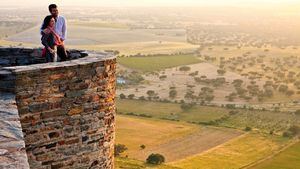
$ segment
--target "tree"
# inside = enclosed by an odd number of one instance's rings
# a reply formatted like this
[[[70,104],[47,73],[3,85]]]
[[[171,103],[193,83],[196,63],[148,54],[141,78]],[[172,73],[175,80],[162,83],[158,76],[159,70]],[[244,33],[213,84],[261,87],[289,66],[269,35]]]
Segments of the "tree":
[[[171,91],[170,89],[169,96],[172,100],[173,99],[177,96],[177,91],[173,89]]]
[[[150,154],[146,160],[147,163],[149,164],[153,164],[157,165],[161,164],[165,162],[165,158],[164,156],[160,154],[156,154],[152,153],[151,156]]]
[[[246,126],[244,130],[247,131],[251,131],[253,129],[251,127],[247,126],[247,128]]]
[[[140,100],[146,100],[144,96],[140,96],[139,99]]]
[[[227,100],[231,102],[235,100],[233,99],[236,99],[237,94],[235,93],[231,93],[228,95],[224,97],[228,99]]]
[[[264,95],[264,96],[268,97],[272,97],[273,95],[273,90],[268,88],[266,90],[265,88]]]
[[[197,96],[194,95],[194,91],[193,91],[190,89],[189,88],[184,97],[186,99],[193,99]]]
[[[144,145],[145,144],[141,145],[140,146],[141,149],[145,149],[147,147]]]
[[[286,93],[288,90],[288,86],[284,85],[280,85],[278,90],[280,91],[278,92]]]
[[[300,134],[300,127],[295,125],[291,126],[288,130],[283,133],[283,137],[290,137],[299,136]]]
[[[226,72],[226,70],[222,69],[218,69],[217,72],[219,75],[224,75]]]
[[[217,87],[221,86],[226,83],[226,79],[224,77],[220,77],[215,79],[211,82],[213,82],[213,86],[216,87]]]
[[[114,146],[114,154],[115,156],[119,156],[120,154],[124,152],[128,149],[125,145],[121,144],[118,144]]]
[[[296,115],[300,116],[300,109],[295,111],[295,115]]]
[[[181,106],[180,106],[183,111],[186,111],[191,109],[194,105],[195,104],[189,103],[182,103]]]
[[[287,92],[286,90],[286,95],[289,96],[291,96],[295,94],[296,93],[292,90],[288,90]]]
[[[120,99],[125,99],[126,98],[125,94],[122,93],[118,96],[120,96]]]
[[[128,99],[132,99],[136,96],[134,94],[130,94],[129,96],[128,94]]]
[[[185,72],[190,71],[191,68],[188,66],[183,66],[179,68],[179,70]]]
[[[156,91],[150,90],[147,91],[148,99],[151,100],[157,96],[158,95],[154,92]]]
[[[167,78],[167,75],[162,75],[158,77],[160,78],[158,79],[163,80]]]
[[[293,136],[300,135],[300,126],[299,126],[294,125],[290,127],[289,130],[292,134]]]
[[[241,87],[243,83],[243,80],[239,79],[235,79],[232,83],[235,87],[236,88]]]
[[[208,87],[202,87],[200,92],[199,95],[198,95],[202,102],[204,103],[205,101],[210,102],[214,99],[214,95],[213,94],[214,90]]]

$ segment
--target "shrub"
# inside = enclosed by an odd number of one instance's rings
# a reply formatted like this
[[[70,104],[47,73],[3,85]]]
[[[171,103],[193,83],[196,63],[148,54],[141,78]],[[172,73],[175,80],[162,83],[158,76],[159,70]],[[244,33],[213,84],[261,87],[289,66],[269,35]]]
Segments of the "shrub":
[[[283,132],[283,135],[281,136],[286,137],[292,137],[292,136],[291,132],[287,131]]]
[[[183,66],[178,69],[181,71],[187,72],[185,71],[190,71],[192,69],[188,66]]]
[[[293,136],[300,135],[300,127],[295,125],[294,125],[290,127],[288,131],[290,131],[291,132]]]
[[[288,86],[284,85],[280,85],[278,91],[284,93],[286,93],[288,90]]]
[[[226,108],[231,109],[235,109],[236,108],[235,104],[226,104]]]
[[[182,110],[186,111],[191,109],[194,105],[195,104],[189,103],[182,103],[180,107],[181,107]]]
[[[140,96],[139,99],[140,100],[146,100],[144,96]]]
[[[226,71],[222,69],[218,69],[217,72],[219,75],[223,75],[227,72]]]
[[[141,145],[140,146],[141,149],[145,149],[147,147],[144,145],[145,144]]]
[[[134,94],[130,94],[126,97],[128,97],[128,99],[132,99],[136,96]]]
[[[146,160],[147,163],[149,164],[153,164],[157,165],[161,164],[165,162],[165,158],[164,156],[160,154],[156,154],[152,153],[151,156],[150,154]]]
[[[251,131],[253,129],[251,127],[247,126],[247,128],[246,126],[244,130],[247,131]]]
[[[169,97],[173,99],[176,97],[177,93],[177,91],[173,89],[169,91]]]
[[[286,95],[289,96],[291,96],[295,94],[296,93],[292,90],[288,90],[287,92],[286,90]]]
[[[231,111],[230,110],[229,115],[235,115],[239,113],[238,111]]]
[[[118,96],[120,96],[120,99],[125,99],[127,97],[122,93]]]
[[[300,134],[300,127],[295,125],[291,126],[288,130],[283,133],[283,137],[290,137],[299,136]]]
[[[163,80],[167,78],[167,75],[162,75],[158,78],[161,80]]]
[[[125,145],[121,144],[116,144],[114,147],[114,155],[117,156],[118,156],[122,153],[128,149]]]
[[[300,109],[295,111],[295,115],[296,115],[300,116]]]

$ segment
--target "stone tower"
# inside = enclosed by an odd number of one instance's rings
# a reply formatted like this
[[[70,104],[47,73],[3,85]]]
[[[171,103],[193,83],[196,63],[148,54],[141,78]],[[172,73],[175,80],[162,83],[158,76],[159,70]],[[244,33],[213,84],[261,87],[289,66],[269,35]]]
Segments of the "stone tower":
[[[71,60],[66,62],[46,63],[44,58],[41,58],[41,49],[21,48],[0,48],[0,119],[6,120],[5,124],[11,123],[11,119],[18,119],[13,121],[15,125],[3,129],[15,136],[15,140],[25,143],[19,145],[17,152],[12,149],[5,151],[6,147],[0,144],[0,148],[9,156],[16,156],[17,161],[2,163],[0,167],[31,168],[45,169],[70,168],[94,168],[109,169],[114,168],[113,162],[113,158],[115,126],[115,101],[116,79],[115,75],[116,67],[116,57],[111,53],[98,53],[75,50],[70,51]],[[24,148],[24,156],[20,155]]]

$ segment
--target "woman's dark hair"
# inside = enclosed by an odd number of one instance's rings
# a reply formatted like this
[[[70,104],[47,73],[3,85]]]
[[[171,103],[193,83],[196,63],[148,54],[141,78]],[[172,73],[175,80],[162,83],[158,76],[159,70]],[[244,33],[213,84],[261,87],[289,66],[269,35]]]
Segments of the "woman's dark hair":
[[[41,29],[43,30],[47,28],[48,27],[50,22],[53,17],[54,16],[49,15],[45,17],[43,24]]]
[[[49,11],[51,12],[53,8],[57,8],[57,5],[55,4],[50,4],[48,7]]]

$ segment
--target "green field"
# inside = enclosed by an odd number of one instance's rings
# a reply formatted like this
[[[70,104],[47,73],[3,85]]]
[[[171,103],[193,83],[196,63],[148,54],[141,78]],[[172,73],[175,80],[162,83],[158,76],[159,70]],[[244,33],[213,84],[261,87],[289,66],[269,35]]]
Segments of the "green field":
[[[260,164],[252,168],[255,169],[295,169],[300,167],[300,142],[298,142],[284,151],[280,153],[271,159],[267,160]]]
[[[242,109],[231,109],[219,107],[202,106],[198,105],[195,106],[189,110],[184,111],[180,108],[180,104],[172,103],[155,102],[136,100],[118,99],[117,102],[118,109],[118,113],[122,114],[137,115],[146,115],[155,118],[173,120],[180,121],[184,121],[197,124],[207,124],[219,126],[224,127],[235,128],[243,130],[246,127],[250,127],[261,131],[268,134],[271,130],[275,134],[281,135],[285,131],[292,125],[299,124],[300,122],[300,117],[296,116],[291,113],[265,111]],[[230,114],[231,111],[235,111],[237,113]]]
[[[136,146],[141,142],[148,142],[149,140],[158,143],[156,134],[151,135],[151,129],[145,127],[158,122],[152,121],[156,119],[171,119],[196,123],[202,122],[209,122],[227,116],[229,117],[219,123],[217,126],[225,126],[242,129],[246,126],[254,127],[253,131],[231,139],[228,141],[210,148],[205,151],[194,154],[187,155],[181,159],[169,162],[163,167],[168,169],[169,165],[183,169],[197,169],[201,166],[206,169],[236,169],[247,166],[251,166],[262,161],[263,163],[257,167],[263,168],[270,165],[270,168],[274,168],[272,160],[264,161],[281,150],[290,143],[290,140],[277,135],[272,135],[268,134],[268,130],[273,128],[276,130],[276,126],[283,127],[289,123],[294,118],[285,113],[265,111],[260,111],[240,109],[230,109],[218,107],[201,106],[197,105],[188,111],[183,111],[180,107],[181,104],[144,101],[138,100],[123,100],[117,99],[118,114],[125,114],[134,116],[139,118],[130,118],[128,115],[121,118],[127,117],[124,122],[119,122],[119,128],[123,128],[122,130],[119,130],[119,142],[126,143],[133,146],[134,153],[139,154]],[[285,166],[284,162],[291,160],[293,164],[290,166],[294,166],[300,161],[296,158],[298,154],[299,144],[281,153],[283,154],[274,157],[282,161],[282,165]],[[116,163],[120,166],[126,166],[139,168],[147,168],[143,162],[134,160],[124,159],[117,159]],[[206,134],[205,137],[211,137],[210,141],[222,138],[225,136],[219,133],[212,137]],[[169,124],[185,124],[181,122],[173,122],[160,125],[155,125],[152,127],[166,126],[162,128],[168,128]],[[125,126],[134,127],[135,131],[128,130],[124,131]],[[200,138],[193,141],[198,142],[198,146],[202,146]],[[238,114],[234,114],[228,113],[233,110],[238,111]],[[145,133],[151,137],[149,138],[140,134]],[[129,158],[139,159],[135,156],[129,156]],[[132,141],[127,141],[133,139],[134,135],[138,137]],[[162,151],[164,147],[155,150]],[[179,142],[175,137],[169,136]],[[147,117],[149,118],[142,118],[139,116]],[[162,133],[162,129],[157,129]],[[160,124],[164,121],[158,121]],[[118,130],[117,132],[117,141],[118,139]],[[200,125],[202,129],[204,125]],[[277,128],[277,130],[285,130]],[[283,120],[287,123],[282,123]],[[127,125],[122,124],[125,122]]]
[[[200,106],[196,106],[190,110],[186,111],[184,111],[180,108],[180,104],[145,101],[138,100],[118,99],[117,101],[118,113],[127,114],[134,113],[135,115],[139,115],[143,114],[151,116],[154,118],[165,119],[176,120],[180,120],[190,122],[209,122],[209,121],[218,119],[228,114],[229,110],[223,109],[224,108],[212,107]]]
[[[129,68],[135,69],[136,70],[140,70],[145,72],[150,71],[157,71],[165,69],[182,65],[186,65],[191,64],[198,63],[201,61],[196,57],[192,55],[175,55],[173,56],[158,56],[138,57],[126,57],[118,58],[118,63],[119,63]]]
[[[186,169],[198,169],[202,167],[206,169],[238,169],[244,166],[248,165],[273,154],[274,152],[279,150],[284,144],[286,141],[276,137],[265,136],[258,134],[253,133],[249,133],[241,136],[226,143],[222,145],[209,150],[208,151],[198,155],[187,158],[170,164],[173,166]]]

